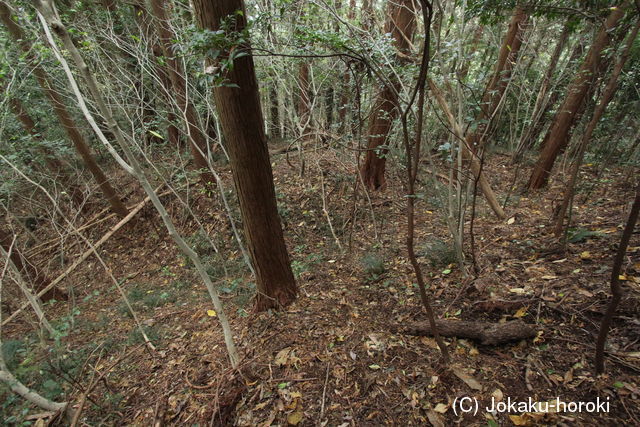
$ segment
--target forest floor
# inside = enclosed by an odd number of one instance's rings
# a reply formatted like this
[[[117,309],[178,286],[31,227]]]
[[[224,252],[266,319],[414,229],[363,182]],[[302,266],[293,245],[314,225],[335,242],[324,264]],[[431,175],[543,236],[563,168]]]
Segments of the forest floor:
[[[515,181],[508,157],[496,154],[486,168],[499,196],[510,193],[507,221],[494,218],[480,195],[474,223],[477,275],[467,257],[466,273],[455,263],[441,204],[433,193],[417,204],[416,246],[437,313],[442,317],[500,322],[517,318],[536,326],[537,338],[489,347],[464,339],[446,338],[455,368],[444,366],[434,339],[403,334],[403,326],[426,320],[405,246],[405,201],[398,171],[390,170],[387,190],[353,204],[354,165],[342,162],[331,150],[306,153],[307,174],[301,179],[294,154],[274,156],[274,172],[281,214],[300,297],[283,311],[254,314],[251,310],[251,280],[237,250],[224,249],[230,280],[219,283],[242,359],[240,374],[230,369],[219,324],[204,286],[165,232],[150,204],[100,248],[105,261],[124,288],[157,351],[149,351],[108,275],[92,255],[63,282],[72,291],[72,302],[47,306],[47,312],[64,336],[50,354],[25,348],[38,348],[33,332],[33,315],[21,316],[3,328],[5,342],[13,342],[16,373],[41,392],[55,396],[63,386],[71,400],[78,400],[90,382],[102,376],[89,394],[81,417],[85,425],[330,425],[537,425],[640,425],[640,235],[634,234],[627,256],[623,297],[609,336],[605,376],[593,375],[594,342],[609,296],[610,268],[634,191],[624,170],[584,167],[572,219],[575,229],[564,253],[552,251],[551,215],[561,196],[564,176],[558,172],[547,190],[525,195],[509,188],[523,185],[529,169],[524,167]],[[608,413],[491,413],[484,409],[496,401],[548,401],[558,397],[565,402],[608,402]],[[208,232],[230,241],[231,233],[219,202],[197,191],[187,195]],[[54,245],[35,259],[58,267],[50,271],[52,278],[64,270],[56,253],[61,246]],[[118,221],[114,217],[84,231],[92,242],[98,239]],[[465,397],[477,399],[478,413],[456,414],[455,400]],[[182,233],[197,240],[197,225],[188,219],[176,221]],[[64,257],[70,263],[86,249],[69,239]],[[164,198],[174,218],[186,218],[184,211],[170,194]],[[332,236],[322,205],[323,187],[331,220],[342,250]],[[54,230],[45,224],[35,232],[42,242],[56,237]],[[20,401],[5,394],[4,414],[20,409]],[[144,198],[138,189],[128,198],[132,206]],[[219,264],[210,263],[211,274],[222,277]],[[467,222],[465,251],[470,253]]]

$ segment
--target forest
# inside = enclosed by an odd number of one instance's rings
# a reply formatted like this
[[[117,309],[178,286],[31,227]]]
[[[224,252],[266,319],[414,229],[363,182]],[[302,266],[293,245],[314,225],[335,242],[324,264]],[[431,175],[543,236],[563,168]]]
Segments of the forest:
[[[435,426],[640,425],[640,227],[640,0],[0,0],[0,426],[325,426],[430,425]]]

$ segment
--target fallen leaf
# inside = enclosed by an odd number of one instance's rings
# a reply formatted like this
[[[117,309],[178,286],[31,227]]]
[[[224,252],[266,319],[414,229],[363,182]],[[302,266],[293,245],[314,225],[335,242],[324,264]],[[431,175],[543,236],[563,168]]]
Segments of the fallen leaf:
[[[217,314],[215,310],[207,310],[207,315],[211,317],[215,317]]]
[[[433,410],[428,410],[427,413],[427,417],[431,425],[435,427],[443,427],[445,426],[444,422],[444,418],[438,413]]]
[[[288,363],[288,359],[289,353],[292,350],[288,347],[283,349],[278,352],[275,358],[275,364],[278,366],[284,366]]]
[[[512,421],[514,425],[519,426],[525,426],[530,425],[530,421],[523,415],[522,416],[518,415],[509,415],[510,420]]]
[[[437,412],[441,414],[442,414],[446,413],[449,408],[449,406],[445,404],[441,403],[438,403],[433,409],[433,411]]]
[[[527,307],[521,307],[521,308],[517,310],[517,312],[512,316],[515,318],[520,318],[524,317],[527,313]]]
[[[291,413],[287,416],[287,421],[289,425],[296,425],[300,423],[302,421],[303,417],[303,413],[300,407],[297,410]]]
[[[507,224],[510,225],[514,223],[515,221],[515,217],[512,217],[508,219]]]
[[[454,365],[452,368],[453,373],[466,384],[472,389],[482,391],[483,387],[478,381],[468,374],[460,367]]]

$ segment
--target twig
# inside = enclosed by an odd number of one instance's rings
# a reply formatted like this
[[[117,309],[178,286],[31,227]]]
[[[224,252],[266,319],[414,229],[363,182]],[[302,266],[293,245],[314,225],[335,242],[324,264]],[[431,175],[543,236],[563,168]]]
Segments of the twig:
[[[322,400],[320,413],[318,421],[321,422],[324,414],[325,409],[325,405],[326,393],[328,383],[329,371],[329,364],[327,363],[325,378],[322,396]]]
[[[131,220],[146,204],[151,199],[147,197],[129,212],[130,213],[108,231],[104,236],[93,245],[93,247],[84,252],[77,260],[47,286],[40,291],[36,296],[38,298],[61,282],[94,252],[94,250],[101,246],[121,228]],[[30,305],[26,303],[3,321],[2,326],[6,325],[26,308]]]
[[[107,374],[118,364],[123,360],[133,353],[133,351],[137,350],[140,346],[138,345],[132,349],[124,355],[119,358],[108,367],[99,375],[97,379],[93,379],[89,386],[86,389],[79,400],[78,407],[74,412],[73,418],[72,418],[70,426],[74,427],[77,425],[85,403],[89,394],[105,376]]]

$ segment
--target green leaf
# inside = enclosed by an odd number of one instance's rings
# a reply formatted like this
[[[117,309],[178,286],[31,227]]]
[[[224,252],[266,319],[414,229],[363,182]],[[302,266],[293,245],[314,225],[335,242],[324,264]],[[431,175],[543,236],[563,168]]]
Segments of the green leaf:
[[[152,135],[162,140],[164,140],[163,136],[156,132],[152,130],[147,131]]]

